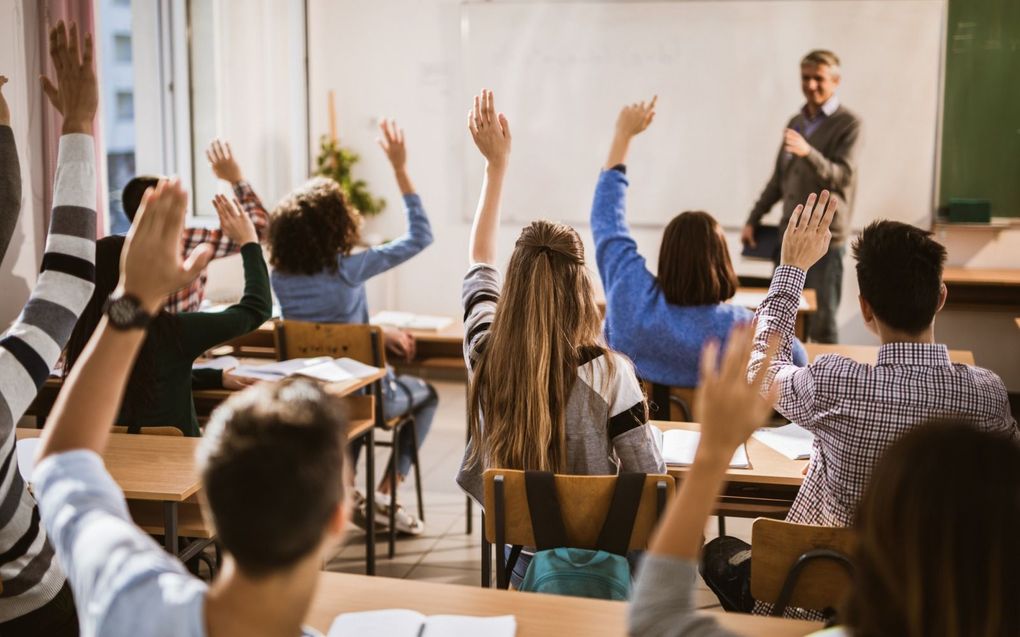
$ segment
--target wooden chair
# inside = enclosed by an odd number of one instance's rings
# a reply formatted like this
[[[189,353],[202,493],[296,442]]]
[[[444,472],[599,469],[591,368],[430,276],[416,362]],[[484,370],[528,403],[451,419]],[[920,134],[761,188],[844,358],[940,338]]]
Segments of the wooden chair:
[[[277,354],[280,360],[320,356],[347,357],[369,365],[381,368],[386,366],[386,358],[381,327],[364,324],[329,324],[284,320],[275,323],[275,342]],[[396,530],[395,525],[396,499],[398,481],[397,472],[397,458],[399,454],[399,436],[404,427],[409,427],[414,434],[415,423],[413,415],[409,413],[386,419],[383,412],[382,381],[378,381],[371,386],[375,397],[375,410],[376,426],[392,433],[391,442],[377,442],[392,449],[388,470],[392,485],[390,506],[388,556],[392,559],[395,553]],[[423,493],[417,445],[412,446],[412,459],[419,517],[424,521]],[[367,445],[366,464],[374,472],[374,442]],[[369,511],[368,534],[370,538],[374,533],[374,508]],[[370,504],[374,507],[374,492],[366,495]]]
[[[494,544],[497,557],[496,565],[497,587],[507,588],[510,582],[503,546],[508,545],[536,546],[527,496],[524,471],[500,469],[489,469],[484,472],[484,498],[482,554],[482,587],[489,587],[491,583],[491,557]],[[555,482],[568,543],[571,548],[593,549],[610,506],[616,484],[617,476],[555,475]],[[630,539],[630,550],[644,549],[668,501],[675,494],[675,480],[669,476],[649,474],[646,478]]]
[[[752,529],[751,593],[756,600],[773,604],[772,615],[781,616],[787,607],[821,610],[836,608],[850,587],[854,568],[850,559],[855,542],[853,529],[797,524],[763,518],[754,521]]]

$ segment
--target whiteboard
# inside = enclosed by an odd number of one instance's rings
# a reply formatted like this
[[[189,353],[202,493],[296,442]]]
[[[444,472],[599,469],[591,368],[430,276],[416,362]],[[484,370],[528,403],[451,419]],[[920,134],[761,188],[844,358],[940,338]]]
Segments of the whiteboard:
[[[841,102],[862,117],[863,129],[858,155],[858,189],[851,222],[856,229],[879,217],[927,226],[932,210],[945,0],[705,0],[676,2],[527,2],[465,3],[461,8],[462,87],[465,112],[473,94],[483,87],[495,90],[497,107],[509,116],[514,146],[504,203],[505,219],[522,222],[541,217],[577,224],[587,223],[595,181],[610,146],[616,115],[623,104],[659,95],[658,113],[652,127],[633,141],[627,165],[631,182],[628,216],[634,226],[660,227],[682,210],[706,210],[731,229],[742,225],[771,173],[785,123],[803,105],[798,62],[812,48],[829,48],[842,58]],[[473,212],[484,165],[469,140],[465,150],[465,210]]]

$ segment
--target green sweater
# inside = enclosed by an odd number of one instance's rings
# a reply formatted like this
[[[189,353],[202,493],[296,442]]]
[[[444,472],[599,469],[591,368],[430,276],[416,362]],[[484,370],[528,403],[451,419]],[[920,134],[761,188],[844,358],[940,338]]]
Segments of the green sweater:
[[[200,431],[192,394],[193,380],[192,366],[195,360],[210,348],[256,329],[271,317],[272,304],[268,271],[259,243],[248,243],[241,248],[245,279],[244,293],[239,302],[220,312],[185,312],[176,315],[178,338],[162,338],[156,342],[156,376],[153,408],[129,422],[124,419],[123,408],[117,424],[137,427],[170,425],[178,427],[188,436],[200,436]],[[211,370],[194,376],[195,386],[199,388],[221,387],[221,371]],[[157,335],[151,331],[146,339],[157,339]]]

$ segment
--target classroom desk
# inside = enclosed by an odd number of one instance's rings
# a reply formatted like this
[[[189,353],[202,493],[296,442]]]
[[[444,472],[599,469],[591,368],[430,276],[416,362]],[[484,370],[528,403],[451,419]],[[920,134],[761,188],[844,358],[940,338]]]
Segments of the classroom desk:
[[[716,514],[722,516],[745,517],[768,517],[783,518],[791,506],[804,479],[803,471],[808,461],[790,459],[752,437],[745,444],[751,467],[747,469],[728,468],[726,475],[726,485],[717,503]],[[650,421],[664,432],[671,429],[701,430],[698,423],[682,422]],[[691,469],[686,466],[667,466],[668,473],[680,482]]]
[[[985,269],[961,267],[946,267],[943,272],[943,281],[947,288],[946,308],[959,309],[977,309],[1008,310],[1020,308],[1020,269]]]
[[[878,346],[860,345],[805,343],[804,346],[810,362],[814,362],[817,357],[827,354],[838,354],[858,362],[873,365],[877,363]],[[975,366],[975,360],[973,352],[964,350],[949,350],[949,357],[952,362]]]
[[[429,615],[446,614],[482,616],[515,615],[518,637],[560,637],[564,635],[583,635],[587,637],[626,637],[627,604],[622,602],[482,588],[408,580],[366,577],[358,575],[323,572],[305,622],[325,635],[337,614],[399,607]],[[821,629],[821,623],[705,610],[726,628],[736,633],[756,637],[787,637],[802,636]]]

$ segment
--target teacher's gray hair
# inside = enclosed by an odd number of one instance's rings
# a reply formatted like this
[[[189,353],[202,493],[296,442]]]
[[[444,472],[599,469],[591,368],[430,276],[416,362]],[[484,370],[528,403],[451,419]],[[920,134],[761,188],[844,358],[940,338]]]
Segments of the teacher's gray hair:
[[[801,61],[801,66],[815,66],[824,65],[830,67],[838,77],[840,69],[840,61],[838,56],[832,51],[821,49],[817,50],[813,50],[803,57]]]

